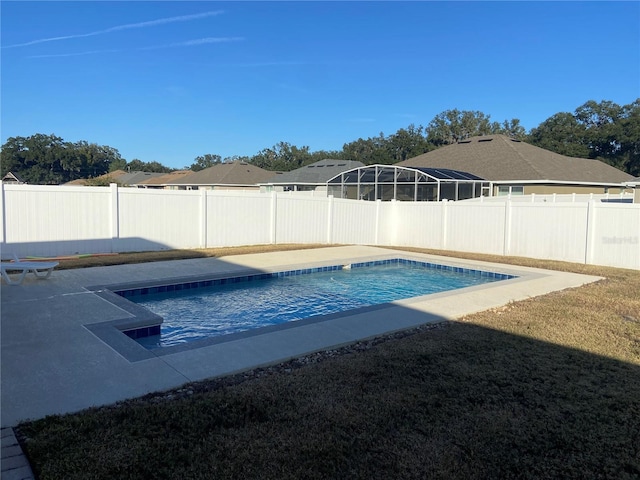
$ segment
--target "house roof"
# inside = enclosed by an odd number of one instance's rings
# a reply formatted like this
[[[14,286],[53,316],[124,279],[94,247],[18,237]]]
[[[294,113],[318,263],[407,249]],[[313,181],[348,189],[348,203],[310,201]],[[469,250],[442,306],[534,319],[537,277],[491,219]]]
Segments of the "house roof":
[[[197,172],[191,173],[166,184],[169,185],[192,185],[196,186],[213,185],[255,185],[269,181],[277,172],[265,170],[246,162],[237,161],[229,163],[221,163]]]
[[[117,183],[124,185],[133,185],[158,177],[166,175],[162,173],[145,172],[141,171],[127,172],[123,170],[115,170],[115,171],[107,173],[94,178],[97,179],[110,179]],[[65,185],[87,185],[87,181],[95,179],[78,179],[65,183]]]
[[[491,135],[470,138],[455,144],[446,146],[395,164],[399,166],[414,167],[447,168],[468,172],[491,181],[519,181],[544,180],[566,182],[605,183],[619,183],[633,180],[632,176],[605,163],[597,160],[567,157],[502,135]]]
[[[180,170],[176,171],[149,178],[137,183],[138,185],[153,186],[163,186],[169,184],[194,172],[190,170]]]
[[[141,183],[152,178],[156,178],[165,175],[164,173],[160,173],[139,171],[125,173],[116,177],[113,173],[111,175],[116,181],[124,185],[133,185]]]
[[[18,174],[10,171],[5,174],[6,175],[2,178],[2,182],[7,183],[17,183],[22,184],[26,183],[22,177]]]
[[[287,185],[298,184],[317,184],[315,185],[325,184],[328,180],[345,171],[364,166],[363,162],[347,160],[342,160],[324,159],[289,172],[279,173],[268,181],[269,184],[283,184]]]
[[[75,185],[86,186],[88,181],[91,180],[100,179],[100,180],[109,178],[115,182],[117,182],[119,178],[128,172],[121,170],[115,170],[115,171],[104,174],[94,178],[95,179],[84,179],[86,178],[77,179],[67,182],[63,185]]]

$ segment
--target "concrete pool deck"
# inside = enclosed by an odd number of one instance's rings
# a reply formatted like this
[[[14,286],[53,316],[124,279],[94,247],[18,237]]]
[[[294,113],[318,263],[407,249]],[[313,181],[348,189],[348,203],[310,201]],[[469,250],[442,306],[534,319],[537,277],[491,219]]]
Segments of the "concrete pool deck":
[[[186,383],[224,375],[284,361],[292,358],[427,323],[451,319],[524,299],[597,281],[599,277],[435,256],[367,246],[347,246],[302,250],[68,270],[55,270],[49,279],[41,280],[28,276],[20,287],[2,284],[0,353],[1,375],[1,427],[14,426],[24,420],[41,418],[47,415],[68,413],[178,387]],[[240,273],[249,270],[274,271],[358,262],[399,257],[514,275],[518,278],[437,294],[404,300],[378,307],[333,315],[321,321],[306,322],[260,333],[234,336],[197,348],[190,347],[152,354],[123,334],[115,334],[129,356],[104,337],[94,333],[98,324],[108,326],[131,317],[130,313],[88,288],[97,285],[140,284],[213,275]]]

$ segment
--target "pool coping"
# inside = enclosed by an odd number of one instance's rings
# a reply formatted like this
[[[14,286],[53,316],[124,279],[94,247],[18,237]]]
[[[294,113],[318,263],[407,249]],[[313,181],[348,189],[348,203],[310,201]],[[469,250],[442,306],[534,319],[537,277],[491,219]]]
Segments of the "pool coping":
[[[438,256],[370,246],[341,246],[214,258],[205,258],[71,270],[57,270],[46,280],[28,279],[20,286],[2,285],[1,388],[1,426],[12,426],[23,420],[76,411],[180,387],[186,383],[223,376],[278,363],[319,351],[327,350],[425,324],[450,320],[520,300],[597,281],[600,277]],[[254,335],[240,335],[223,342],[164,354],[137,358],[145,348],[116,330],[114,324],[131,321],[132,314],[99,294],[100,287],[161,281],[171,278],[222,275],[243,271],[336,264],[345,259],[361,261],[399,256],[458,266],[466,265],[505,274],[516,274],[518,278],[410,299],[348,312],[318,321],[311,321]],[[116,335],[127,340],[124,355],[113,347],[104,335]]]

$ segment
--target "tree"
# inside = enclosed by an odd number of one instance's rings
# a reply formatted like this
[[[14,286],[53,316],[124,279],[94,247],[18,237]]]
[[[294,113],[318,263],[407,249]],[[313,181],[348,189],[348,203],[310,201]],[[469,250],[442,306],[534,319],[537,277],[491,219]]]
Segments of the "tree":
[[[366,165],[381,164],[391,164],[395,162],[387,147],[387,141],[382,132],[376,137],[371,137],[367,139],[360,138],[343,146],[344,156],[348,159],[361,162]]]
[[[625,171],[637,177],[640,177],[640,99],[636,99],[633,103],[624,106],[619,122],[620,126],[620,131],[618,139],[620,143],[620,159]]]
[[[174,170],[163,165],[156,161],[148,162],[144,162],[138,159],[134,159],[127,163],[126,169],[130,172],[137,171],[159,173],[169,173]]]
[[[405,129],[400,129],[394,134],[388,137],[385,143],[385,147],[389,154],[392,163],[397,163],[422,154],[428,152],[434,148],[428,141],[426,137],[423,133],[424,127],[416,127],[412,124]]]
[[[562,112],[553,115],[531,131],[527,139],[530,144],[564,155],[573,157],[588,158],[589,154],[589,148],[586,142],[584,125],[583,127],[572,114],[567,112]]]
[[[496,122],[491,122],[490,116],[478,111],[462,111],[454,109],[445,111],[437,115],[428,125],[426,131],[429,142],[436,146],[452,144],[473,136],[487,135],[491,134],[500,133],[500,125]]]
[[[509,121],[505,120],[502,125],[500,129],[499,133],[506,135],[514,139],[518,140],[522,140],[526,139],[526,131],[524,127],[520,123],[520,119],[512,119]]]
[[[214,165],[222,163],[221,155],[208,154],[204,154],[206,155],[196,157],[194,163],[188,168],[195,172],[200,171],[206,168],[208,168]]]
[[[126,163],[121,157],[118,151],[114,148],[106,146],[100,146],[94,143],[89,143],[85,141],[78,141],[72,147],[75,151],[75,155],[71,156],[73,160],[69,162],[69,169],[75,166],[75,171],[82,177],[87,178],[91,178],[102,175],[106,172],[111,171],[111,165],[116,165]]]
[[[29,137],[10,137],[2,147],[1,156],[1,171],[3,176],[9,171],[19,174],[26,182],[36,184],[59,184],[68,182],[75,179],[96,177],[108,172],[112,163],[123,161],[116,149],[82,141],[74,143],[66,142],[60,137],[53,135],[36,134]]]
[[[264,149],[250,159],[250,163],[256,166],[267,170],[276,171],[290,171],[311,163],[311,156],[308,145],[299,148],[286,142],[280,142],[271,148]]]
[[[578,107],[573,114],[564,112],[554,115],[532,130],[528,138],[529,142],[540,147],[565,155],[574,157],[598,159],[634,175],[640,174],[640,98],[632,103],[622,106],[610,101],[597,102],[590,100]]]
[[[584,138],[589,150],[589,158],[598,158],[613,164],[619,163],[616,160],[620,153],[621,147],[619,139],[621,132],[621,126],[620,121],[624,110],[621,106],[609,101],[603,101],[599,103],[591,100],[576,109],[574,116],[577,122],[582,125],[585,133]]]
[[[242,162],[248,163],[250,162],[250,158],[248,156],[244,156],[235,155],[227,157],[223,158],[223,163]]]
[[[114,160],[110,163],[109,168],[109,172],[113,172],[119,170],[126,170],[127,164],[126,160],[120,157],[116,160]]]
[[[316,162],[327,159],[333,159],[337,160],[341,159],[345,159],[344,153],[341,151],[332,151],[321,150],[310,153],[310,159],[306,161],[305,164],[315,163]]]

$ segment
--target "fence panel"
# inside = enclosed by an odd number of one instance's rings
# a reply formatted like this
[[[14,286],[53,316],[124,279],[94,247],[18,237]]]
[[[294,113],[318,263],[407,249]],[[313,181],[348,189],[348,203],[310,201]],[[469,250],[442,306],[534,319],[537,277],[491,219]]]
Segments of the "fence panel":
[[[438,202],[394,202],[396,208],[395,231],[395,237],[390,245],[406,246],[439,249],[443,249],[443,207],[444,203]]]
[[[504,255],[506,218],[505,213],[507,208],[505,204],[489,203],[448,202],[443,205],[446,210],[445,249],[454,251],[477,252]]]
[[[306,243],[312,244],[319,243],[327,243],[329,223],[329,205],[330,199],[326,197],[306,197],[285,195],[277,197],[277,207],[275,223],[276,235],[275,244]]]
[[[331,228],[331,236],[330,243],[341,244],[350,244],[373,245],[376,240],[376,227],[377,223],[376,219],[378,211],[378,202],[357,201],[342,199],[333,199],[333,204]]]
[[[121,188],[118,192],[119,220],[119,237],[114,243],[114,251],[121,252],[130,251],[159,250],[179,248],[196,248],[201,246],[201,194],[197,191],[174,191]]]
[[[588,203],[519,203],[513,202],[511,206],[511,213],[510,217],[511,229],[506,233],[509,237],[506,254],[534,258],[560,260],[571,262],[585,263]]]
[[[245,192],[241,196],[235,193],[210,191],[206,193],[206,247],[215,247],[271,244],[271,217],[272,199],[271,195]]]
[[[81,254],[111,251],[111,238],[110,203],[111,195],[109,187],[72,187],[17,185],[3,185],[4,193],[4,229],[6,250],[13,252],[20,256],[56,256],[72,254]]]
[[[589,240],[589,246],[588,263],[626,268],[640,269],[640,204],[595,203],[592,208],[594,209],[592,216],[593,220]]]

